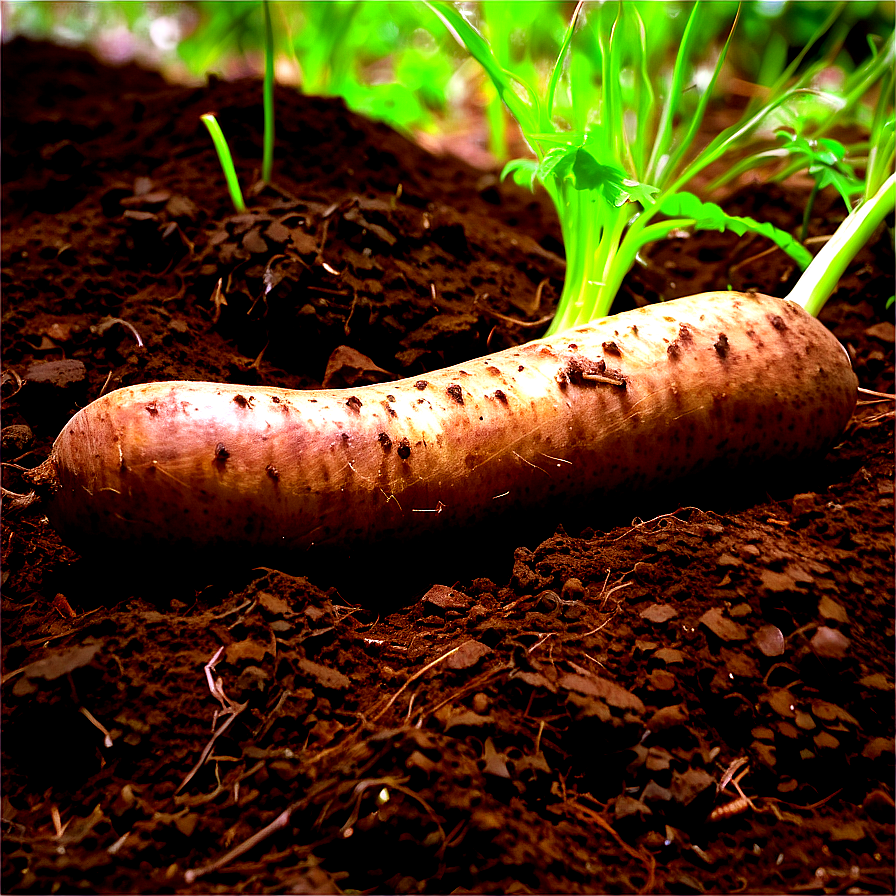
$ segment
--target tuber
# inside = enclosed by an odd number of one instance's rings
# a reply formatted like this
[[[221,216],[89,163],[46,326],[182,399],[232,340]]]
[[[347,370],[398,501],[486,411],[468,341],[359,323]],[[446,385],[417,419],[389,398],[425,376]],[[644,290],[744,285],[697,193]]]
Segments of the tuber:
[[[826,452],[843,432],[856,404],[857,382],[845,350],[825,327],[791,300],[723,291],[689,297],[631,311],[419,377],[357,388],[304,391],[195,382],[159,382],[120,388],[80,410],[60,433],[49,458],[29,475],[44,499],[47,515],[64,540],[80,549],[153,542],[197,548],[245,545],[301,551],[320,544],[341,547],[426,533],[448,532],[557,499],[647,490],[703,470],[790,462]]]

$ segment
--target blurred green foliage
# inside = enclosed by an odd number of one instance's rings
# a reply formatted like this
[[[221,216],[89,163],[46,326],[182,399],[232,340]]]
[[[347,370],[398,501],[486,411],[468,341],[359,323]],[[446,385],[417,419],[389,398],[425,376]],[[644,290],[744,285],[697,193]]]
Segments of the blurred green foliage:
[[[492,85],[423,2],[385,0],[271,0],[278,81],[295,84],[307,93],[343,96],[350,108],[409,133],[438,132],[461,117],[458,110],[464,103],[484,106],[489,123],[491,152],[498,158],[508,157],[508,116]],[[261,73],[264,62],[264,17],[260,0],[169,2],[162,0],[112,0],[74,3],[49,0],[1,0],[3,40],[20,35],[89,46],[109,61],[136,61],[159,68],[172,80],[201,78],[211,72],[227,78]],[[706,46],[723,39],[739,5],[738,37],[728,58],[743,81],[769,85],[811,40],[834,7],[842,7],[837,23],[812,52],[833,57],[846,72],[868,55],[867,35],[891,31],[895,4],[870,0],[835,3],[810,0],[718,0],[710,5]],[[531,84],[547,78],[562,41],[573,4],[556,0],[488,0],[460,4],[464,12],[488,40],[499,62]],[[684,29],[689,2],[637,2],[639,13],[651,34],[661,33],[653,45],[672,55]],[[662,50],[650,65],[662,66]]]

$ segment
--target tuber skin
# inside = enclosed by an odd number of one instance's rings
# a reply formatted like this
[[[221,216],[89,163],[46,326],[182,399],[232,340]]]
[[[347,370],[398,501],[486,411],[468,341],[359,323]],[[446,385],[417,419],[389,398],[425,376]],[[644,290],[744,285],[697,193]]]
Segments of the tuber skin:
[[[789,300],[720,291],[626,312],[550,337],[418,377],[351,389],[303,391],[192,382],[159,382],[118,389],[79,411],[62,430],[47,461],[30,473],[52,523],[65,541],[82,550],[153,542],[192,549],[246,546],[303,551],[316,546],[343,547],[436,532],[447,533],[559,499],[648,490],[704,470],[793,461],[825,453],[842,433],[854,410],[858,384],[844,349],[823,325]]]

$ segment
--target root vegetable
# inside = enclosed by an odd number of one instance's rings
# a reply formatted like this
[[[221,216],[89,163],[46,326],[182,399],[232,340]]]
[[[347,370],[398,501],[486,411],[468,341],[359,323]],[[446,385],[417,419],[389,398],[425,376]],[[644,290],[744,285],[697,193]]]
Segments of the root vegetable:
[[[435,531],[447,532],[559,498],[649,489],[710,467],[729,469],[760,463],[789,462],[828,451],[851,419],[858,386],[844,349],[824,326],[790,300],[730,292],[695,296],[624,313],[547,338],[415,378],[353,389],[306,391],[192,382],[162,382],[122,388],[98,399],[73,417],[59,436],[48,460],[30,474],[45,499],[48,517],[64,539],[77,547],[154,542],[202,547],[245,545],[303,550],[316,545],[344,546]]]

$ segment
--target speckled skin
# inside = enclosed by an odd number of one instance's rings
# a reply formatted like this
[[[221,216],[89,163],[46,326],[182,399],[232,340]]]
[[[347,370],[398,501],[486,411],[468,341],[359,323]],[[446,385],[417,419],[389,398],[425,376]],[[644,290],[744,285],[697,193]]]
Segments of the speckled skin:
[[[826,328],[790,301],[756,295],[721,293],[687,298],[625,313],[545,339],[416,378],[353,389],[298,392],[274,388],[166,381],[118,389],[81,410],[62,431],[47,462],[34,472],[54,527],[74,546],[159,542],[199,547],[247,545],[302,550],[315,545],[347,546],[431,531],[449,531],[559,497],[651,488],[713,464],[736,466],[821,453],[830,448],[852,416],[858,385],[844,350]]]

